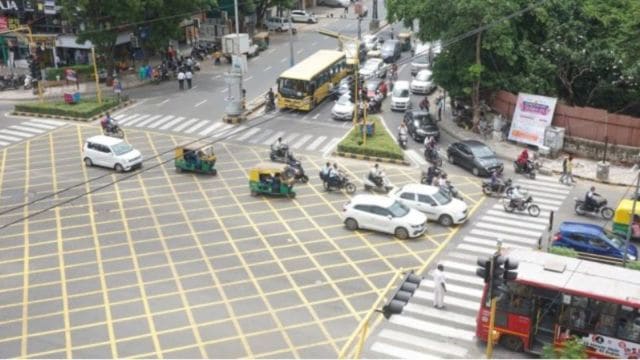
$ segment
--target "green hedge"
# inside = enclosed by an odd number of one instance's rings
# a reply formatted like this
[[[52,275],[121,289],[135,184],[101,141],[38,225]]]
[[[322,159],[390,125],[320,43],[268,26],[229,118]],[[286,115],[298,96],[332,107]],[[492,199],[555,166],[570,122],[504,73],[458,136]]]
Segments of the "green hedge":
[[[362,135],[358,127],[351,130],[349,134],[338,144],[337,149],[340,152],[351,153],[370,156],[394,159],[404,160],[404,153],[397,143],[396,139],[387,132],[379,117],[375,116],[370,116],[369,122],[373,121],[375,124],[375,134],[371,137],[367,137],[366,142],[366,146],[363,142]]]
[[[570,248],[558,246],[551,246],[549,249],[549,253],[564,256],[575,258],[578,258],[579,255],[578,252]]]
[[[94,70],[92,65],[75,65],[71,66],[68,66],[56,68],[46,68],[46,80],[51,81],[56,81],[56,76],[60,75],[60,80],[65,80],[64,70],[70,68],[75,70],[81,81],[93,79]]]
[[[118,100],[114,98],[104,98],[101,106],[94,97],[88,99],[83,99],[77,104],[70,105],[62,101],[40,103],[38,102],[23,103],[15,105],[15,111],[20,112],[29,112],[42,114],[74,117],[88,119],[102,112],[110,109],[114,107],[118,104]]]

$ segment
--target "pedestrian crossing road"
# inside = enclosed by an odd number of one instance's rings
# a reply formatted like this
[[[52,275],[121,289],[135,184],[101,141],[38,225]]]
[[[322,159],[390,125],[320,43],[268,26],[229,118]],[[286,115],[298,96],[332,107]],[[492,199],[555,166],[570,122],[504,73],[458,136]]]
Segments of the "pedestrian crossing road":
[[[7,126],[6,128],[0,129],[0,148],[6,147],[15,143],[23,141],[36,136],[44,134],[59,127],[63,126],[67,123],[61,121],[46,119],[31,119],[15,125]]]
[[[250,124],[240,125],[241,126],[227,124],[218,120],[217,121],[183,117],[171,115],[127,114],[122,114],[113,116],[123,128],[144,128],[154,130],[173,132],[196,137],[223,138],[227,140],[247,144],[269,146],[275,142],[278,137],[282,137],[284,142],[288,144],[291,149],[305,151],[326,153],[335,147],[340,140],[339,137],[324,136],[311,133],[291,132],[255,127]]]
[[[547,229],[550,211],[557,211],[570,192],[566,186],[558,183],[556,178],[538,176],[536,180],[522,179],[515,179],[516,183],[527,190],[542,210],[541,216],[534,218],[525,213],[505,213],[501,201],[495,201],[481,217],[475,221],[466,235],[450,246],[450,251],[439,261],[444,265],[447,285],[444,310],[439,310],[433,307],[433,282],[430,274],[424,274],[425,278],[401,314],[392,316],[389,320],[384,320],[367,341],[364,358],[418,358],[422,359],[437,358],[475,358],[482,357],[475,338],[475,318],[479,307],[483,286],[483,280],[475,275],[477,257],[492,255],[496,250],[497,240],[501,239],[504,247],[536,247],[539,239]]]

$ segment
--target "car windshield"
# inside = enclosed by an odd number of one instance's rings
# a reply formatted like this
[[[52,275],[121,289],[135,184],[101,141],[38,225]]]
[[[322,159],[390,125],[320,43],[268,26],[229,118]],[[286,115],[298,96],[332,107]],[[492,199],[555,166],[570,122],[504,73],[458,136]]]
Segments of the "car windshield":
[[[409,96],[409,90],[405,88],[400,88],[396,87],[393,91],[393,97],[404,98],[408,98]]]
[[[350,96],[348,95],[343,95],[338,99],[337,104],[342,105],[351,105],[350,98]]]
[[[364,66],[364,69],[372,71],[373,70],[375,70],[378,65],[378,62],[374,62],[368,61],[370,62],[366,62]]]
[[[439,190],[439,191],[434,194],[433,193],[433,198],[441,205],[445,205],[451,202],[452,200],[451,196],[447,193],[446,193],[441,190]]]
[[[122,155],[127,153],[133,150],[133,147],[129,144],[122,142],[115,145],[113,145],[112,149],[115,155]]]
[[[365,83],[365,86],[367,90],[376,90],[379,84],[379,82],[373,82],[369,81]]]
[[[495,155],[492,150],[485,146],[481,146],[477,147],[471,147],[471,150],[476,157],[479,158],[491,158],[495,157]]]
[[[416,76],[416,80],[421,81],[428,81],[431,76],[431,73],[426,71],[420,71]]]
[[[393,217],[402,217],[406,215],[409,211],[409,208],[397,201],[395,201],[388,209],[390,213],[391,213]]]
[[[420,114],[418,115],[414,115],[414,124],[421,126],[434,125],[434,124],[433,120],[429,114]]]
[[[609,231],[605,230],[603,235],[601,236],[604,240],[608,239],[616,248],[620,249],[624,249],[625,240],[623,240],[620,236]]]

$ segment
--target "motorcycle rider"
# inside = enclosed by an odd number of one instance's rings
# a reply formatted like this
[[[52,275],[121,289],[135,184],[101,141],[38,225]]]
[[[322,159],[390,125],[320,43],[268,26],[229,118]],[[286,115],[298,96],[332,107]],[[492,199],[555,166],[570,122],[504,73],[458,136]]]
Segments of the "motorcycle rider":
[[[443,173],[440,177],[438,181],[438,186],[443,190],[448,191],[447,176],[447,175]]]
[[[286,144],[283,143],[281,137],[278,137],[278,138],[274,144],[273,143],[272,147],[278,156],[283,157],[287,156],[288,158],[288,153],[285,153],[284,150]]]
[[[333,167],[329,167],[328,180],[329,187],[330,186],[338,186],[340,174],[338,168],[337,163],[333,163]]]
[[[426,183],[430,185],[433,183],[435,177],[436,178],[439,174],[441,172],[438,167],[434,165],[430,166],[429,166],[427,170]]]
[[[592,186],[585,196],[585,206],[589,211],[593,211],[598,206],[598,202],[597,197],[601,196],[599,194],[595,192],[595,188],[596,187]]]
[[[430,106],[428,96],[425,96],[421,102],[420,102],[419,106],[420,110],[425,110],[428,112]]]
[[[374,111],[379,111],[381,107],[381,104],[384,98],[384,97],[381,91],[379,90],[377,90],[375,95],[372,99],[374,107],[375,108],[371,110]]]
[[[403,121],[398,128],[398,137],[400,140],[403,136],[406,138],[408,134],[408,130],[405,123]]]
[[[515,162],[526,172],[528,171],[528,163],[529,157],[527,149],[525,148],[520,154]]]
[[[500,183],[500,181],[498,173],[495,169],[491,172],[491,176],[490,181],[491,179],[490,185],[492,190],[496,190],[498,186]]]
[[[327,162],[323,168],[322,167],[321,174],[322,179],[324,182],[328,182],[329,176],[331,170],[331,166],[330,162]]]
[[[521,190],[520,185],[516,185],[511,194],[510,201],[510,205],[515,208],[519,208],[524,200],[525,193]]]
[[[114,123],[112,118],[111,117],[109,112],[107,112],[105,116],[101,121],[101,126],[103,130],[104,131],[108,133],[112,131],[114,127]]]
[[[425,139],[424,144],[428,154],[429,154],[429,157],[433,157],[433,155],[436,150],[437,141],[436,140],[434,136],[427,136],[429,137],[425,137]]]
[[[382,172],[379,167],[379,163],[375,163],[375,165],[370,169],[368,177],[375,185],[379,187],[382,186],[383,182],[382,176]]]
[[[271,87],[269,90],[267,94],[267,102],[268,100],[267,107],[269,109],[275,109],[275,95]]]

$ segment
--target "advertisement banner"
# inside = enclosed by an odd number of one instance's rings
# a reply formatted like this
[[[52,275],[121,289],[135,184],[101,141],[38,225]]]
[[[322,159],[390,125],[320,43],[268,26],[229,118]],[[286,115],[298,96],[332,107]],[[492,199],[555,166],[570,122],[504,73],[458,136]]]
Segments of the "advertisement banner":
[[[8,18],[5,16],[0,16],[0,31],[4,30],[8,30],[9,26],[8,25]]]
[[[551,125],[557,101],[557,99],[549,97],[523,93],[519,93],[516,106],[514,113],[508,139],[514,141],[539,146],[544,145],[544,136],[545,128]]]

